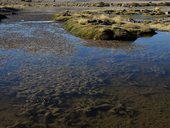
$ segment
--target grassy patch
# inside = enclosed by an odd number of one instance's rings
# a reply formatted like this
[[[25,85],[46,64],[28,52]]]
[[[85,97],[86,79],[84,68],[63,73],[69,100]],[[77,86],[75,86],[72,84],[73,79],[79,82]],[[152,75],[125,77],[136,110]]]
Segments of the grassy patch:
[[[165,31],[170,32],[170,24],[168,23],[150,23],[150,26],[156,30],[163,31]]]
[[[86,39],[99,40],[134,40],[138,38],[139,37],[147,35],[153,35],[155,34],[155,30],[153,29],[148,25],[144,23],[133,23],[129,21],[127,21],[128,17],[124,17],[120,15],[116,16],[111,15],[102,13],[90,12],[91,11],[85,12],[73,13],[66,11],[65,13],[57,14],[54,16],[54,20],[59,21],[63,21],[64,23],[64,25],[63,25],[65,29],[74,35],[78,37]]]
[[[64,28],[76,36],[86,39],[92,39],[96,40],[94,39],[99,39],[99,34],[101,33],[100,31],[101,27],[99,26],[90,25],[88,24],[84,25],[80,24],[78,20],[68,20],[68,21],[64,23]]]

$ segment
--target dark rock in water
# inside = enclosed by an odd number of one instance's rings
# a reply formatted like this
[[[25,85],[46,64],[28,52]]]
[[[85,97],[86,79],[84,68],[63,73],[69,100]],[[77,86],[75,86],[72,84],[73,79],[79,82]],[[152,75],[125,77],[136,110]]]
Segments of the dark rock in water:
[[[111,105],[107,104],[104,104],[100,105],[88,108],[85,110],[86,116],[90,117],[95,116],[96,116],[96,115],[98,111],[102,111],[102,112],[110,110],[112,107]]]

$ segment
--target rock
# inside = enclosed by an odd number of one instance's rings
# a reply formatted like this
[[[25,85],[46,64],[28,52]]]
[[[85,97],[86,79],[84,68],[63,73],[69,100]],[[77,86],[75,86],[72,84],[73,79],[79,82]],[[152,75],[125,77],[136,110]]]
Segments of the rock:
[[[92,116],[96,116],[97,112],[100,111],[104,112],[109,110],[110,108],[111,110],[111,105],[107,104],[101,104],[103,105],[93,106],[95,107],[90,107],[86,109],[85,110],[86,116],[91,117]]]

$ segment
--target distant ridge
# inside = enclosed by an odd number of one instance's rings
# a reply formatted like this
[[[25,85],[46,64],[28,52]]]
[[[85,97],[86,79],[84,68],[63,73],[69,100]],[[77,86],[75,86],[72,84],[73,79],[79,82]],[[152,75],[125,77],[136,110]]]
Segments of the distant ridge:
[[[55,0],[55,2],[115,2],[119,3],[124,2],[167,2],[165,1],[170,2],[170,0]],[[0,2],[10,2],[8,3],[13,2],[19,2],[22,0],[0,0]],[[36,1],[45,2],[54,2],[54,0],[32,0],[32,2],[38,2]]]

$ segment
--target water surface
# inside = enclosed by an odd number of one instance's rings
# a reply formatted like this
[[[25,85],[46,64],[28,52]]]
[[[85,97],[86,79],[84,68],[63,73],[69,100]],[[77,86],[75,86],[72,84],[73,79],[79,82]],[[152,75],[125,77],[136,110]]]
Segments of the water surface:
[[[170,74],[170,33],[166,32],[158,32],[152,37],[146,37],[140,38],[133,42],[109,41],[86,41],[73,36],[64,30],[61,24],[48,21],[16,21],[18,22],[2,23],[0,25],[0,97],[0,103],[2,106],[0,109],[0,124],[1,128],[12,125],[18,127],[21,125],[33,127],[72,127],[108,127],[113,126],[116,128],[127,126],[128,128],[143,127],[149,128],[157,126],[159,127],[170,126],[169,120],[170,118],[169,98]],[[125,107],[122,111],[120,106]],[[115,112],[118,106],[119,111]],[[102,109],[101,105],[106,106]]]

